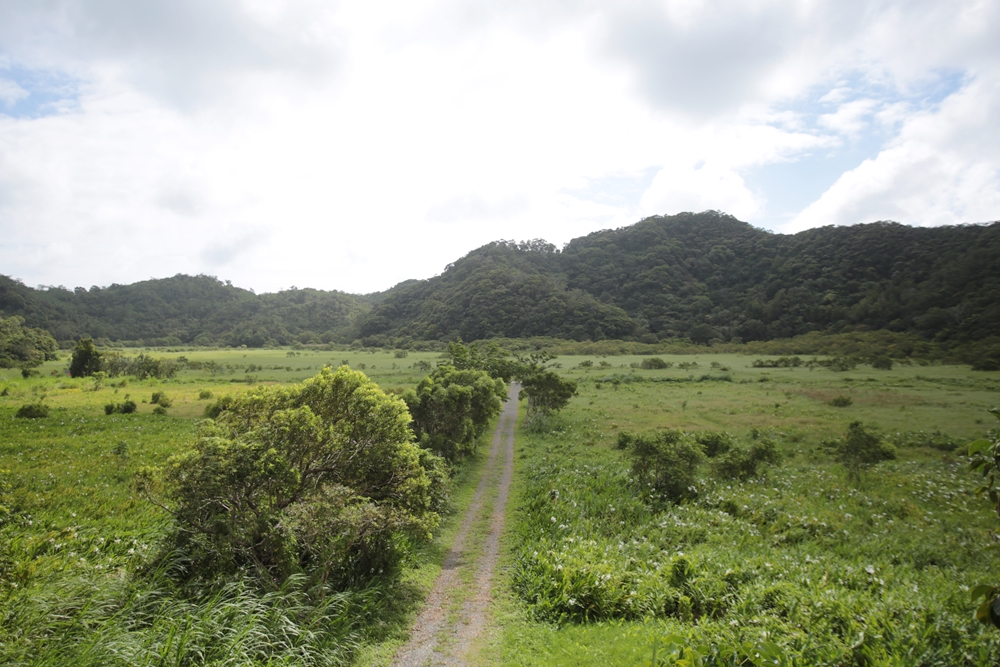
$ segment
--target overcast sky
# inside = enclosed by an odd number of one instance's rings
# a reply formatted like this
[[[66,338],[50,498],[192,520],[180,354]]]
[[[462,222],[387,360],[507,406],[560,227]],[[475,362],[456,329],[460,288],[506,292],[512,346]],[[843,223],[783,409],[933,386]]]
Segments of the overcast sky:
[[[558,244],[596,230],[633,224],[644,216],[716,209],[775,232],[885,220],[920,226],[1000,220],[1000,3],[995,0],[750,0],[611,0],[408,0],[404,2],[232,0],[4,0],[0,5],[0,272],[33,285],[100,286],[184,273],[206,273],[261,292],[300,286],[366,293],[442,272],[445,265],[490,240],[543,238]]]

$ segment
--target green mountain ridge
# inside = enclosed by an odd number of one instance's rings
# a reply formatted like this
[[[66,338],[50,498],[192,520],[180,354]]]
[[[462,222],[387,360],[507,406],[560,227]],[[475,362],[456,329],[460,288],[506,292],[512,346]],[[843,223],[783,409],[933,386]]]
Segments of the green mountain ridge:
[[[889,222],[812,229],[792,235],[772,234],[719,212],[649,217],[631,226],[597,232],[571,240],[562,250],[543,241],[497,241],[472,251],[429,280],[408,280],[386,291],[368,295],[300,288],[260,295],[207,275],[175,277],[103,288],[32,288],[0,275],[0,314],[24,316],[27,325],[47,329],[60,341],[84,336],[152,345],[185,343],[260,346],[270,343],[348,343],[358,339],[367,345],[407,345],[411,341],[546,336],[576,340],[624,339],[653,343],[665,339],[688,338],[694,342],[772,340],[816,331],[833,333],[882,329],[913,334],[940,342],[978,341],[996,334],[1000,317],[1000,223],[921,228]]]

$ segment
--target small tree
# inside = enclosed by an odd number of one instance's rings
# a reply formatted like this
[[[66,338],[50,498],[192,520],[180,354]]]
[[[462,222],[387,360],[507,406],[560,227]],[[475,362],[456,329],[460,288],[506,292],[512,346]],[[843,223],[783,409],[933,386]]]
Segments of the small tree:
[[[858,420],[849,425],[848,430],[843,439],[835,443],[835,452],[837,461],[843,464],[848,471],[849,476],[856,481],[860,481],[864,473],[879,462],[896,458],[895,448],[890,444],[884,442],[879,434],[870,430]]]
[[[528,419],[530,420],[540,415],[548,415],[565,407],[569,401],[577,392],[577,386],[575,382],[563,379],[552,370],[541,369],[528,374],[522,381],[522,393],[528,398]]]
[[[101,355],[96,348],[93,339],[89,337],[85,337],[78,342],[73,351],[69,372],[71,377],[85,377],[90,376],[101,370]]]
[[[58,346],[56,342],[48,332],[42,329],[23,327],[23,318],[17,316],[7,318],[0,317],[0,368],[10,368],[19,367],[23,370],[27,370],[37,367],[45,361],[57,359]]]
[[[305,571],[320,581],[348,582],[366,579],[394,566],[414,542],[428,538],[438,519],[433,502],[442,495],[433,485],[440,482],[435,457],[413,445],[406,406],[400,399],[385,394],[362,373],[343,367],[335,371],[326,366],[317,376],[295,387],[259,387],[239,396],[222,398],[214,421],[205,422],[193,447],[171,459],[160,477],[150,470],[142,475],[145,490],[153,497],[157,479],[163,480],[164,502],[175,518],[177,545],[190,556],[194,573],[208,576],[247,568],[261,572],[267,581],[279,581],[295,571]]]
[[[619,447],[628,449],[632,463],[632,472],[637,482],[643,485],[649,484],[656,491],[672,501],[676,502],[696,495],[697,468],[704,459],[704,455],[699,444],[690,437],[676,430],[651,433],[619,436]]]
[[[416,389],[405,392],[403,396],[413,419],[412,428],[421,446],[440,453],[449,460],[453,461],[474,450],[477,438],[484,432],[491,420],[499,414],[506,396],[504,380],[491,378],[487,372],[479,370],[459,370],[451,366],[442,366],[420,382]]]

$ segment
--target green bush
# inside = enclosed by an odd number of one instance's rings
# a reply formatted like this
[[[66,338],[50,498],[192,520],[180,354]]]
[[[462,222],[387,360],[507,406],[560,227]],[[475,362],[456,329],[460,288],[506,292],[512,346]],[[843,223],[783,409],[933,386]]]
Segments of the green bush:
[[[781,456],[774,441],[760,438],[749,445],[741,444],[732,447],[713,462],[713,471],[719,477],[724,479],[743,480],[758,477],[761,466],[780,464]]]
[[[49,415],[49,406],[48,406],[40,402],[36,403],[30,403],[22,405],[17,411],[15,415],[18,418],[34,419],[43,418],[47,418]]]
[[[161,475],[146,469],[139,478],[144,492],[162,496],[174,511],[176,545],[191,561],[190,575],[211,576],[247,569],[272,582],[302,571],[319,582],[343,585],[367,579],[395,567],[415,542],[427,539],[439,520],[434,504],[440,503],[442,478],[436,457],[413,444],[406,407],[400,399],[387,395],[363,374],[343,367],[335,371],[327,367],[314,378],[293,387],[258,387],[236,397],[225,397],[214,404],[216,418],[204,423],[192,448],[171,458]]]
[[[161,405],[156,405],[153,410],[152,413],[156,415],[161,415],[159,416],[167,415],[167,408]]]
[[[632,473],[637,482],[643,485],[649,485],[658,493],[667,499],[675,502],[697,495],[696,478],[697,468],[704,458],[701,448],[693,438],[676,430],[659,432],[633,435],[627,446],[632,464]]]
[[[696,434],[695,439],[702,447],[706,455],[710,458],[714,458],[728,451],[732,446],[732,437],[728,433],[720,432],[703,432]]]
[[[491,377],[487,372],[478,370],[458,370],[451,366],[441,366],[431,375],[423,379],[414,390],[407,391],[402,396],[412,417],[412,428],[421,446],[441,454],[450,461],[454,461],[474,450],[478,438],[488,426],[491,420],[500,413],[507,392],[503,381]]]
[[[896,458],[896,451],[894,446],[883,441],[881,435],[865,426],[861,421],[855,421],[849,425],[848,430],[844,437],[834,445],[836,459],[845,466],[851,478],[857,480],[871,467],[884,460],[891,460]]]
[[[172,404],[172,400],[167,396],[165,392],[159,391],[153,392],[150,403],[160,406],[164,408],[169,408]]]
[[[76,345],[73,351],[69,371],[71,377],[84,377],[89,376],[101,369],[101,355],[97,350],[92,338],[87,337],[81,339]]]
[[[829,401],[829,405],[836,407],[846,407],[851,406],[853,402],[851,398],[847,396],[840,395],[833,398]]]
[[[892,359],[885,355],[877,355],[871,361],[871,365],[874,369],[885,370],[891,370],[893,367],[893,363]]]
[[[129,398],[129,394],[125,394],[125,399],[121,404],[109,403],[104,406],[105,414],[107,415],[116,414],[128,414],[136,412],[137,408],[137,404]]]
[[[643,360],[640,364],[640,368],[645,369],[666,369],[672,367],[674,363],[665,361],[661,358],[657,357],[651,357]]]
[[[199,392],[198,399],[201,400],[207,400],[213,398],[213,392],[207,389],[203,389]]]

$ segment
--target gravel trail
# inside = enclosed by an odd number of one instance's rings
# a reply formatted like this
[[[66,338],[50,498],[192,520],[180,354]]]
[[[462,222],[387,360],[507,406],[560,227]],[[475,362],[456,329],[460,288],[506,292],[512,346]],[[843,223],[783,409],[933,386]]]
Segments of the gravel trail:
[[[495,568],[499,557],[500,539],[504,524],[506,506],[513,472],[514,456],[514,431],[517,413],[519,385],[515,383],[510,386],[508,397],[494,434],[486,466],[451,548],[446,556],[441,573],[427,597],[424,608],[415,622],[410,639],[397,653],[393,662],[394,667],[459,667],[467,664],[465,658],[475,641],[485,628]],[[476,563],[469,563],[465,553],[470,532],[482,513],[486,497],[491,489],[496,489],[493,511],[489,519],[489,530]],[[455,594],[462,590],[461,572],[463,568],[474,568],[475,578],[459,611],[453,614]],[[498,466],[503,466],[500,474],[496,475]]]

